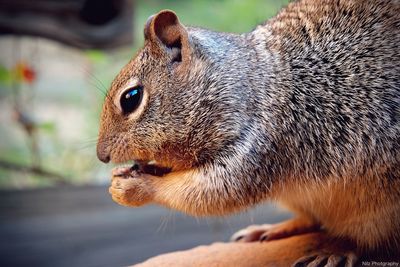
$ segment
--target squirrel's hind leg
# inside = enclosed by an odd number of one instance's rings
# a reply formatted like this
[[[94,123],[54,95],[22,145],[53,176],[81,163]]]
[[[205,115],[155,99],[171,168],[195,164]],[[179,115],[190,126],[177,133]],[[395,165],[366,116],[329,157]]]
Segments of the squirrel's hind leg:
[[[355,247],[352,242],[340,239],[332,239],[323,231],[321,231],[320,225],[304,217],[299,217],[276,224],[253,225],[239,231],[231,237],[231,241],[240,242],[268,241],[285,238],[308,233],[318,232],[321,234],[320,239],[316,240],[317,244],[314,248],[310,250],[310,254],[305,254],[304,257],[299,258],[292,266],[296,267],[301,266],[307,267],[324,266],[333,267],[342,266],[351,267],[356,265],[358,258],[357,254],[355,252]]]
[[[316,232],[320,230],[320,225],[314,222],[303,217],[298,217],[276,224],[251,225],[237,232],[231,237],[231,241],[238,242],[269,241],[307,233]]]

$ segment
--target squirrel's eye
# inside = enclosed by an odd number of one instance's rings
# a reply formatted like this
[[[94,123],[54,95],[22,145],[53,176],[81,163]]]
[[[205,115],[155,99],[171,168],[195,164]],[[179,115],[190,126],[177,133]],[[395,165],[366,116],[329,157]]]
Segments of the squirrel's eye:
[[[123,114],[126,115],[133,112],[133,111],[137,109],[141,102],[143,94],[143,87],[141,86],[136,86],[125,91],[121,96],[120,100],[120,104]]]

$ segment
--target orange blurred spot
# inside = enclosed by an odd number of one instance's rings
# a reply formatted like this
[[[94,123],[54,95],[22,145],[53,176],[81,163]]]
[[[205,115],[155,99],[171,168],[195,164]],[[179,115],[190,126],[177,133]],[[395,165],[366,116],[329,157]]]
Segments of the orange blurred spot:
[[[25,82],[30,84],[34,82],[36,79],[36,73],[34,69],[30,66],[27,64],[23,62],[20,62],[16,64],[14,69],[15,75],[16,80],[19,81]]]

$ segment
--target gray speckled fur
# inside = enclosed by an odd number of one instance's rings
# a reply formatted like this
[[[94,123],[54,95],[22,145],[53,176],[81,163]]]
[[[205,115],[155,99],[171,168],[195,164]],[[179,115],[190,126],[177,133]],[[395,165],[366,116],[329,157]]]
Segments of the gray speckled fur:
[[[161,57],[154,58],[147,46],[126,66],[113,83],[112,88],[118,88],[132,77],[138,77],[152,91],[151,100],[142,116],[133,124],[126,124],[123,119],[108,119],[112,107],[106,104],[102,121],[114,121],[107,128],[116,135],[103,137],[102,149],[106,148],[121,158],[131,159],[132,148],[151,151],[151,157],[163,159],[172,155],[164,155],[166,148],[174,148],[175,158],[192,159],[190,167],[197,168],[200,177],[179,194],[173,207],[178,208],[176,203],[185,202],[181,209],[192,214],[221,214],[242,209],[263,200],[273,198],[279,201],[288,197],[283,189],[291,185],[308,200],[313,198],[319,207],[334,210],[337,205],[324,203],[323,191],[333,183],[341,184],[349,196],[335,201],[353,201],[359,208],[355,211],[346,211],[351,219],[342,223],[348,225],[346,232],[335,231],[333,235],[350,237],[362,247],[376,247],[385,244],[392,248],[399,244],[400,232],[400,173],[400,1],[317,1],[305,0],[291,3],[288,8],[250,33],[239,35],[214,32],[198,28],[187,28],[190,47],[190,65],[184,74],[173,75],[169,63],[176,51],[167,49]],[[323,215],[299,205],[295,209],[325,225]],[[309,192],[316,184],[321,196]],[[358,184],[353,188],[347,189],[346,184]],[[383,222],[388,232],[379,229]],[[364,233],[373,233],[369,239]]]

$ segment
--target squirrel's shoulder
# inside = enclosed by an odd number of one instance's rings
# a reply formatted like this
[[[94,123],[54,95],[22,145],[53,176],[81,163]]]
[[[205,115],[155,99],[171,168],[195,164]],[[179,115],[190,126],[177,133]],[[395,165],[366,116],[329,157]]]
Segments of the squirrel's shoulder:
[[[298,0],[290,3],[275,16],[257,27],[254,32],[256,34],[262,34],[266,32],[279,37],[288,41],[295,41],[306,45],[312,42],[330,42],[340,38],[344,39],[352,37],[353,39],[360,38],[367,33],[369,38],[379,34],[381,38],[386,38],[393,37],[393,32],[400,32],[400,1],[396,0],[351,0],[347,1],[337,0]],[[397,35],[399,39],[400,34]]]

